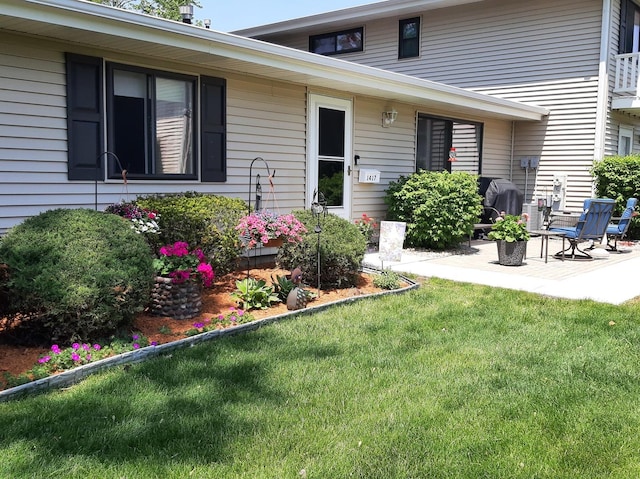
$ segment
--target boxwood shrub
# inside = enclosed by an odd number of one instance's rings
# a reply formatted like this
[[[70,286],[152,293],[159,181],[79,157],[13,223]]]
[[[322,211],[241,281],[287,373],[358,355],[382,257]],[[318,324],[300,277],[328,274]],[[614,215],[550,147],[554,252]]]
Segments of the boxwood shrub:
[[[434,172],[422,170],[407,177],[402,176],[395,182],[391,182],[386,192],[385,201],[388,207],[387,220],[407,222],[405,244],[415,247],[423,247],[441,250],[457,246],[473,232],[473,227],[482,211],[482,199],[478,192],[477,176],[463,172]]]
[[[238,233],[234,228],[247,212],[246,203],[241,199],[194,192],[175,194],[142,196],[136,199],[135,203],[140,206],[157,212],[160,216],[157,221],[160,227],[160,234],[148,236],[156,252],[162,245],[183,241],[194,247],[198,246],[208,256],[216,274],[221,275],[234,270],[242,248]]]
[[[0,242],[0,262],[8,265],[8,310],[22,315],[21,326],[27,327],[32,340],[49,341],[91,340],[113,333],[120,327],[130,324],[138,312],[142,311],[148,300],[154,277],[151,256],[148,246],[142,237],[134,232],[127,221],[118,216],[86,209],[56,209],[30,218],[10,230]]]
[[[320,284],[322,289],[355,287],[358,272],[360,269],[366,247],[366,241],[359,229],[355,224],[334,214],[327,214],[320,222],[321,229],[319,246],[320,252]],[[291,270],[298,267],[303,271],[303,283],[316,287],[318,283],[318,235],[315,231],[318,221],[309,210],[297,210],[292,213],[304,224],[308,231],[300,243],[285,243],[279,250],[275,261],[283,268]]]

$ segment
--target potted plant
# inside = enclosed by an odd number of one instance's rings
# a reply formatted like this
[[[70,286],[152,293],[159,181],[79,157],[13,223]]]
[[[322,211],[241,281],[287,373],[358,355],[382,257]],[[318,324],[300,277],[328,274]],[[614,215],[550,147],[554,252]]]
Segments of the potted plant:
[[[189,319],[199,314],[202,306],[201,295],[201,286],[210,287],[214,279],[214,274],[211,264],[207,262],[207,258],[199,248],[190,250],[187,242],[176,242],[173,244],[164,246],[160,248],[158,257],[154,259],[153,265],[158,274],[152,295],[152,302],[151,309],[153,314],[171,317],[175,319]]]
[[[251,249],[260,243],[266,246],[280,246],[284,240],[292,243],[302,241],[302,234],[307,232],[305,226],[292,214],[280,215],[268,210],[261,210],[242,217],[236,227],[247,248]]]
[[[499,264],[508,266],[521,265],[526,253],[526,244],[530,237],[527,227],[528,215],[525,213],[520,216],[504,214],[506,212],[501,212],[500,216],[496,219],[488,236],[490,240],[496,240],[498,251],[498,260]]]

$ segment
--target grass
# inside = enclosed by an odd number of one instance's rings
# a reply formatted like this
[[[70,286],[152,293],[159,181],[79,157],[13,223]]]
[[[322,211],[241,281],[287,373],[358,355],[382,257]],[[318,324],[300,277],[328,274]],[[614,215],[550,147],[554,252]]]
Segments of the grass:
[[[640,407],[640,329],[636,305],[611,306],[587,301],[567,301],[518,292],[434,279],[409,294],[372,299],[269,325],[257,331],[190,348],[156,360],[94,376],[73,388],[0,404],[0,477],[22,478],[59,477],[142,478],[555,478],[627,478],[640,476]]]

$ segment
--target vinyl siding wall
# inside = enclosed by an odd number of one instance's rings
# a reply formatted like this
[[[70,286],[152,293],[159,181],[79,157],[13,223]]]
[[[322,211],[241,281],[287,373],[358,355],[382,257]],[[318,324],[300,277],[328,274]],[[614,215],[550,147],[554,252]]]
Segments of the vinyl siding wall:
[[[519,122],[515,125],[514,167],[511,176],[521,189],[525,189],[525,171],[520,166],[520,157],[540,156],[542,165],[537,171],[529,171],[528,197],[542,194],[551,187],[555,173],[568,176],[566,209],[581,208],[583,198],[590,196],[592,180],[589,170],[594,159],[595,131],[602,8],[602,0],[587,0],[522,2],[509,0],[490,0],[457,7],[432,10],[369,22],[365,26],[365,47],[362,53],[343,54],[340,58],[527,103],[548,107],[552,112],[543,123]],[[419,58],[397,60],[398,20],[417,15],[421,16],[421,54]],[[352,23],[293,35],[281,35],[267,40],[308,50],[308,35],[362,25]],[[504,168],[493,164],[491,156],[504,140],[504,136],[492,137],[490,128],[485,128],[485,174],[505,173]],[[606,152],[612,152],[617,141],[615,122],[610,118]],[[616,30],[618,19],[612,19]]]
[[[67,181],[67,151],[64,47],[50,49],[30,39],[0,35],[0,168],[0,234],[26,218],[46,210],[61,207],[95,207],[95,182]],[[183,66],[148,64],[141,60],[93,51],[75,51],[80,53],[105,57],[109,60],[184,73],[227,77],[227,181],[223,183],[202,183],[195,181],[129,181],[126,187],[120,181],[98,182],[98,208],[103,209],[108,204],[144,194],[195,191],[244,198],[249,198],[249,165],[257,155],[267,161],[271,170],[275,170],[275,193],[267,206],[286,211],[304,206],[306,135],[306,87],[253,79],[212,71],[193,72]],[[261,174],[265,201],[269,192],[266,169],[263,162],[254,162],[253,175]]]

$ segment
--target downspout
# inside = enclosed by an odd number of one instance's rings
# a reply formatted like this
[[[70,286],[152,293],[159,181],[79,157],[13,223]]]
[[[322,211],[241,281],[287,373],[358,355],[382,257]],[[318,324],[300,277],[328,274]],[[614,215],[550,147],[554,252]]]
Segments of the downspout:
[[[515,121],[512,120],[511,127],[511,136],[510,157],[509,180],[509,181],[513,181],[513,167],[514,159],[515,137]]]
[[[594,145],[594,160],[599,161],[604,158],[607,121],[607,110],[609,90],[608,59],[611,28],[611,0],[603,0],[600,54],[598,81],[598,91],[596,111],[596,119]]]

